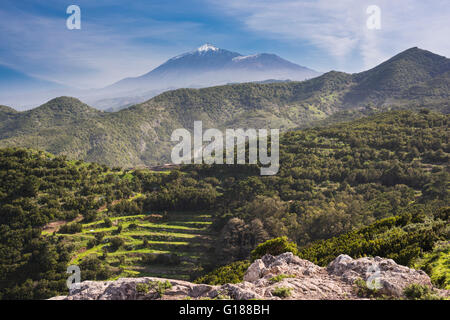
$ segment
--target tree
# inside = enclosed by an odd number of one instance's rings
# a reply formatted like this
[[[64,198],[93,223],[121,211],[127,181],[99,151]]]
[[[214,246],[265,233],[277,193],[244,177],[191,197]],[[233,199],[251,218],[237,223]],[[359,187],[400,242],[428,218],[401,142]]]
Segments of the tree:
[[[262,257],[267,254],[275,256],[287,252],[292,252],[294,255],[297,254],[297,245],[293,242],[289,241],[287,237],[283,236],[285,237],[281,237],[269,240],[257,246],[251,253],[251,262]]]

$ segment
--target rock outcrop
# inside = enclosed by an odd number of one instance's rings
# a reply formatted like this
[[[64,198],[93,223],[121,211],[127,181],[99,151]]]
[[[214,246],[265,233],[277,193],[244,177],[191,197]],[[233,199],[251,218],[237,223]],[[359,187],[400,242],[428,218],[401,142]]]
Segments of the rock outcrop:
[[[163,299],[168,300],[189,299],[234,299],[238,300],[253,299],[326,299],[330,300],[343,299],[361,299],[355,281],[368,284],[370,289],[376,288],[378,293],[393,297],[401,297],[404,289],[409,285],[414,283],[432,287],[430,279],[425,272],[411,269],[397,264],[392,259],[384,259],[379,257],[354,259],[346,255],[341,255],[331,262],[327,268],[319,267],[288,252],[277,256],[266,255],[261,259],[254,261],[247,270],[242,283],[217,286],[202,284],[194,284],[186,281],[165,279],[149,277],[139,278],[124,278],[114,281],[85,281],[72,288],[68,296],[54,297],[55,300],[142,300]],[[448,295],[450,292],[439,290],[441,294]]]

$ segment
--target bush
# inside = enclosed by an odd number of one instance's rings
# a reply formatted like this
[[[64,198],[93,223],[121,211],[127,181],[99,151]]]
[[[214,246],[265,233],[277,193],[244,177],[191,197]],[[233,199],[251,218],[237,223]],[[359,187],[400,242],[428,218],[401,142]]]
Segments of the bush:
[[[157,283],[156,290],[159,295],[159,297],[162,297],[164,294],[166,289],[171,289],[172,287],[171,283],[167,280],[163,282],[159,281]]]
[[[272,295],[277,296],[281,298],[286,298],[290,296],[292,291],[292,288],[284,287],[278,287],[272,291]]]
[[[376,298],[381,297],[380,291],[375,288],[370,288],[367,286],[367,282],[361,278],[359,278],[355,280],[354,285],[356,289],[356,292],[359,297],[368,298]]]
[[[112,220],[111,219],[107,217],[107,218],[104,219],[104,227],[109,228],[113,226]]]
[[[283,279],[290,278],[295,278],[295,276],[293,275],[280,274],[278,275],[273,277],[268,280],[274,283],[276,283],[282,281]]]
[[[152,253],[146,255],[141,258],[141,262],[144,264],[149,265],[154,264],[159,265],[163,265],[167,266],[176,265],[180,264],[181,260],[179,256],[176,254],[156,254]]]
[[[238,283],[243,281],[243,277],[245,273],[250,265],[250,261],[244,260],[246,261],[238,261],[225,266],[220,267],[209,273],[201,277],[198,278],[193,282],[198,284],[202,283],[212,285],[221,285],[229,283]]]
[[[82,281],[89,280],[105,280],[111,277],[113,273],[111,269],[107,266],[103,264],[101,260],[97,256],[93,255],[89,256],[82,260],[79,266],[81,270]]]
[[[151,289],[156,291],[160,299],[163,296],[166,290],[172,288],[172,284],[167,280],[165,281],[151,281],[147,284],[148,283],[137,283],[135,289],[136,287],[136,292],[140,294],[147,294]]]
[[[405,288],[403,294],[404,292],[405,297],[412,300],[443,300],[444,298],[437,295],[433,293],[433,290],[429,287],[425,285],[415,284],[411,284],[411,285]]]
[[[119,248],[125,244],[125,240],[120,237],[115,237],[110,240],[110,245],[111,247],[114,251],[119,249]]]
[[[97,244],[101,243],[105,235],[105,233],[103,232],[98,232],[96,233],[95,234],[95,239],[97,243]]]
[[[88,250],[89,249],[90,249],[96,246],[97,244],[97,243],[94,239],[90,239],[87,244],[86,246]]]
[[[73,224],[68,224],[64,225],[60,228],[58,232],[64,234],[73,234],[78,233],[82,231],[82,225],[79,223],[71,223]]]
[[[147,294],[149,290],[149,286],[145,283],[140,283],[136,284],[136,292],[142,294]]]
[[[133,230],[137,229],[138,227],[139,226],[135,223],[131,223],[128,227],[128,229]]]
[[[297,253],[297,245],[289,240],[286,236],[281,237],[269,240],[257,246],[251,253],[251,262],[262,257],[267,254],[275,256],[287,252],[292,252],[295,256]]]

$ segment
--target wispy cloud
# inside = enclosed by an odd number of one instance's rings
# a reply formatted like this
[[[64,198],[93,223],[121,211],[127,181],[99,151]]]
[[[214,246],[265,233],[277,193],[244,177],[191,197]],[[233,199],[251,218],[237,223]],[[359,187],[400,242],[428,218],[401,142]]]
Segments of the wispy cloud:
[[[280,0],[276,1],[262,0],[231,0],[225,1],[211,0],[215,5],[223,7],[227,14],[239,17],[248,29],[264,34],[268,37],[279,39],[290,42],[299,41],[319,48],[340,64],[350,69],[367,68],[372,67],[390,56],[409,47],[418,46],[446,55],[450,55],[450,45],[447,38],[450,33],[448,21],[450,14],[450,3],[446,0],[427,1],[413,0],[341,0],[337,1],[327,0]],[[382,30],[367,30],[366,23],[368,16],[366,10],[369,5],[376,5],[381,8]]]
[[[450,15],[450,2],[446,0],[423,1],[419,0],[203,0],[144,1],[106,0],[78,0],[82,10],[82,30],[68,31],[65,26],[66,8],[60,0],[48,0],[44,2],[3,0],[0,10],[0,63],[45,79],[83,88],[105,86],[125,77],[141,75],[168,59],[205,42],[221,43],[231,46],[225,48],[244,53],[273,52],[302,64],[306,61],[307,66],[323,71],[338,69],[350,72],[359,71],[372,67],[393,55],[412,46],[418,46],[450,57],[450,25],[447,20]],[[377,5],[381,8],[382,30],[367,30],[366,25],[368,5]]]
[[[150,19],[116,16],[115,20],[106,22],[99,20],[93,21],[83,17],[82,9],[82,30],[68,30],[65,25],[66,16],[63,11],[60,17],[41,16],[17,10],[13,12],[0,10],[0,31],[2,39],[2,47],[0,51],[0,63],[4,64],[29,74],[50,80],[83,88],[104,86],[125,77],[140,75],[150,70],[166,60],[170,56],[180,53],[175,47],[165,45],[161,39],[170,39],[174,42],[198,31],[200,25],[194,22],[168,23]]]

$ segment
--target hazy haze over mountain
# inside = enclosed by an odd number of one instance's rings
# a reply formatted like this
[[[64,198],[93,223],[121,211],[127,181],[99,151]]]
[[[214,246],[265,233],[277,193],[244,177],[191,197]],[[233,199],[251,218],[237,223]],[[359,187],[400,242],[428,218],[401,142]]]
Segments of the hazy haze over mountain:
[[[204,44],[196,50],[174,57],[150,72],[139,77],[123,79],[109,87],[118,91],[138,89],[142,87],[148,90],[149,86],[156,88],[163,88],[168,86],[187,87],[209,86],[234,82],[241,82],[260,81],[268,79],[293,80],[303,80],[320,75],[315,71],[295,64],[281,58],[274,54],[270,54],[264,53],[245,56],[241,54],[218,48],[209,44]]]
[[[96,107],[104,109],[102,101],[108,101],[110,108],[142,102],[168,89],[185,88],[197,88],[234,83],[261,81],[270,79],[279,80],[293,80],[300,81],[318,76],[320,73],[305,67],[292,63],[273,54],[264,53],[245,56],[238,53],[219,48],[209,44],[204,44],[195,50],[176,56],[149,72],[141,76],[132,78],[126,78],[99,91],[92,97],[80,98]],[[96,100],[98,96],[102,97]]]
[[[72,158],[81,159],[113,165],[130,166],[148,165],[170,161],[170,134],[177,128],[192,128],[194,120],[202,120],[205,128],[279,128],[283,130],[309,126],[318,121],[333,122],[371,112],[393,108],[419,109],[424,107],[446,113],[450,113],[449,98],[450,68],[449,59],[418,48],[410,48],[376,67],[365,72],[354,74],[333,71],[312,79],[300,82],[249,83],[228,85],[197,89],[181,89],[165,92],[145,102],[118,112],[107,113],[97,110],[74,98],[64,97],[56,98],[33,110],[17,113],[6,107],[0,108],[0,147],[13,146],[33,147],[57,154],[64,154]],[[161,74],[170,74],[168,66],[182,58],[195,59],[205,53],[178,57],[156,71]],[[133,81],[146,81],[145,77]],[[208,64],[200,68],[209,69]]]
[[[42,81],[39,91],[29,89],[26,75],[23,75],[24,87],[19,80],[15,82],[15,97],[5,93],[0,94],[0,103],[13,106],[17,109],[25,109],[21,106],[37,106],[53,97],[63,95],[74,96],[99,109],[115,109],[128,106],[145,101],[165,91],[180,88],[197,88],[234,83],[273,80],[293,80],[300,81],[318,76],[320,73],[308,68],[287,61],[274,54],[262,53],[245,56],[238,53],[218,48],[210,44],[204,44],[195,50],[175,56],[156,68],[141,76],[132,78],[126,78],[102,89],[80,90],[58,86]],[[2,73],[1,85],[8,82],[7,73]]]

